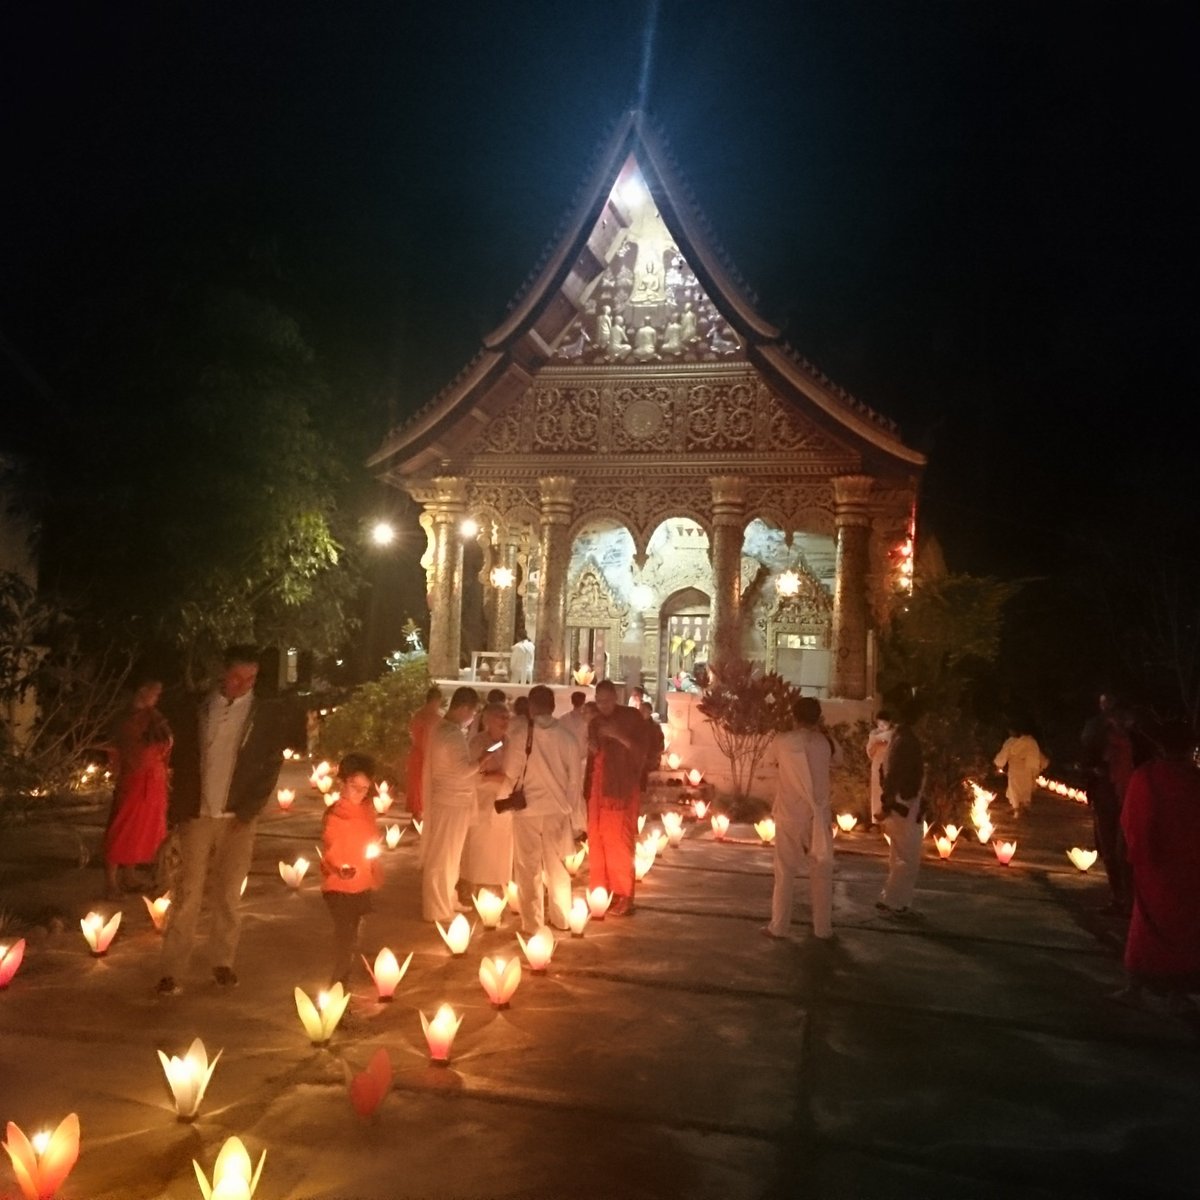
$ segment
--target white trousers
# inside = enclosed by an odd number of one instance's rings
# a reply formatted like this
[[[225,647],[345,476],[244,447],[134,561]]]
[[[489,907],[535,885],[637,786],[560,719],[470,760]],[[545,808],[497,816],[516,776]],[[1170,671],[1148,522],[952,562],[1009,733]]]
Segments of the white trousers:
[[[213,966],[232,967],[240,935],[241,919],[241,887],[250,870],[256,822],[243,823],[232,817],[220,818],[202,816],[182,822],[179,832],[181,863],[163,943],[161,975],[176,978],[186,970],[194,942],[207,880],[212,875],[209,897],[210,917],[210,958]]]
[[[422,856],[422,914],[425,921],[449,922],[454,917],[455,885],[459,877],[462,853],[474,813],[472,807],[453,807],[438,803],[435,797],[427,797],[421,850]]]
[[[776,827],[772,913],[769,929],[774,936],[785,936],[792,920],[795,874],[807,855],[813,932],[821,939],[832,935],[833,845],[829,806],[812,806],[805,803],[797,812],[777,812]]]
[[[550,924],[560,929],[567,928],[571,899],[571,879],[562,858],[574,850],[572,821],[569,815],[531,816],[518,812],[513,819],[514,843],[514,872],[524,933],[528,936],[543,926],[548,918]]]
[[[910,803],[910,812],[906,818],[889,811],[882,823],[883,829],[890,839],[889,870],[881,895],[884,904],[896,909],[909,907],[913,898],[921,857],[923,827],[918,815],[920,804],[915,800]]]

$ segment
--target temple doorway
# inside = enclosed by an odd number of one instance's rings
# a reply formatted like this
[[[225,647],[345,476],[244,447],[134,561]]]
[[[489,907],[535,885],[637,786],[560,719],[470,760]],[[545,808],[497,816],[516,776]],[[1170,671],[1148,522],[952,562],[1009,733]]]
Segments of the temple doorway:
[[[707,669],[710,658],[711,597],[697,588],[687,587],[665,598],[660,611],[660,679],[663,683],[663,691],[701,692],[707,681]]]

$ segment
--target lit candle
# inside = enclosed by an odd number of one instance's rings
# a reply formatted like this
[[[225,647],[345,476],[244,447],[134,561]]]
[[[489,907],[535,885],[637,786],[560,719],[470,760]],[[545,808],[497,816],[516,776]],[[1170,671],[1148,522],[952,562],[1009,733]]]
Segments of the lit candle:
[[[377,953],[373,966],[363,955],[363,961],[367,968],[377,992],[378,999],[383,1002],[391,1001],[394,997],[395,990],[405,975],[413,956],[411,951],[401,966],[391,948],[384,947]]]
[[[463,1019],[447,1004],[442,1004],[431,1021],[421,1011],[420,1016],[430,1052],[431,1061],[436,1065],[448,1065],[451,1048]]]
[[[122,913],[118,911],[106,922],[100,913],[91,912],[81,920],[82,931],[94,957],[101,957],[105,955],[121,923]]]
[[[142,896],[154,927],[157,932],[163,932],[171,902],[169,892],[152,901],[149,897]]]
[[[183,1057],[173,1056],[169,1058],[162,1050],[158,1052],[174,1101],[178,1118],[186,1122],[194,1119],[221,1054],[220,1050],[209,1063],[206,1049],[201,1039],[196,1038]]]
[[[507,905],[506,897],[494,893],[486,889],[481,889],[473,898],[474,905],[485,928],[494,929],[498,926]]]
[[[506,962],[503,958],[484,957],[480,963],[479,979],[492,1005],[497,1008],[507,1008],[521,980],[521,964],[519,959],[515,957]]]

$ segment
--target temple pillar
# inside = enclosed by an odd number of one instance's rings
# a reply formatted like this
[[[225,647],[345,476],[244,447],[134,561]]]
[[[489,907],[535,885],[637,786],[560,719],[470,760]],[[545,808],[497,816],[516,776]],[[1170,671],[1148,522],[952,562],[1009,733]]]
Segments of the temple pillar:
[[[871,476],[842,476],[833,480],[835,496],[836,570],[832,624],[832,668],[830,684],[831,695],[847,699],[864,699],[868,694],[867,654],[869,623],[869,577],[870,494],[874,481]]]
[[[741,476],[721,476],[711,478],[713,523],[710,550],[713,579],[713,593],[711,599],[711,660],[718,673],[723,662],[739,660],[743,657],[741,619],[741,561],[744,538],[746,482]]]
[[[460,478],[440,476],[434,480],[435,498],[424,505],[431,520],[432,548],[428,577],[427,601],[430,613],[429,670],[433,678],[458,679],[461,636],[462,573],[462,545],[459,529],[466,507],[466,481]]]
[[[565,650],[566,591],[571,549],[569,529],[573,513],[573,478],[552,476],[539,479],[541,501],[540,518],[541,566],[539,581],[534,676],[536,683],[563,684],[567,682]]]
[[[505,532],[497,538],[494,573],[497,568],[510,572],[508,586],[501,587],[488,580],[491,590],[491,599],[488,644],[489,650],[500,652],[509,650],[515,641],[515,631],[517,592],[517,573],[519,542],[515,536]]]

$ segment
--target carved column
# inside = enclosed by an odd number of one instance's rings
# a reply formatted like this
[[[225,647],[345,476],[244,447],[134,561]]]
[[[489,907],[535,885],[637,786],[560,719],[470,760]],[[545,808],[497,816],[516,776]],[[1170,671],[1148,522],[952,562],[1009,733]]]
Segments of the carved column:
[[[461,599],[462,547],[459,529],[466,506],[466,481],[453,477],[439,477],[434,480],[435,498],[425,505],[432,522],[432,548],[428,579],[429,588],[427,598],[430,614],[429,671],[433,678],[454,679],[458,677],[461,624]]]
[[[575,480],[565,477],[553,476],[540,479],[541,506],[540,515],[541,565],[539,581],[534,677],[538,683],[561,684],[566,683],[565,640],[566,588],[571,549],[569,528],[573,512],[572,492]]]
[[[517,587],[517,562],[519,543],[515,536],[506,531],[501,533],[496,544],[495,567],[506,568],[512,573],[510,586],[502,588],[497,587],[488,580],[486,585],[491,589],[490,623],[488,639],[489,649],[493,651],[508,651],[515,641],[515,630]]]
[[[712,658],[718,672],[722,663],[742,658],[741,599],[741,558],[744,538],[746,482],[741,476],[720,476],[711,478],[713,522],[710,555],[714,582],[711,609],[712,637]]]
[[[863,699],[868,695],[867,650],[869,622],[869,546],[870,524],[869,501],[874,480],[868,476],[847,476],[834,479],[836,543],[836,573],[832,625],[832,667],[830,689],[832,696],[849,699]]]

